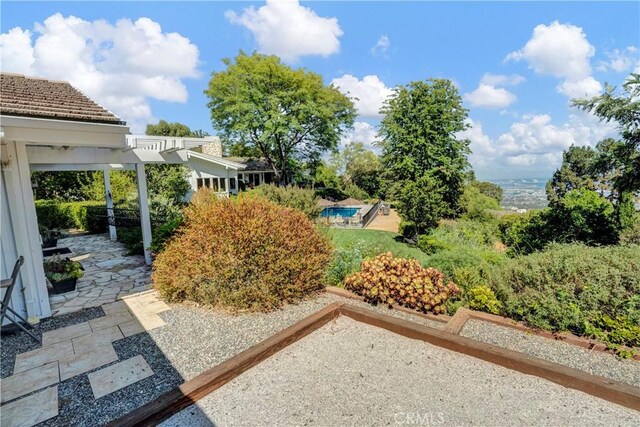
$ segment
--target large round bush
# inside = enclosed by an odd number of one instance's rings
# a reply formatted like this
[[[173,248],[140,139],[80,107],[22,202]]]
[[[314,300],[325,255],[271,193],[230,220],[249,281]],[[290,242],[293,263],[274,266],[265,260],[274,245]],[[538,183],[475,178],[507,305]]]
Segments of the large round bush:
[[[261,198],[240,198],[238,199],[212,200],[208,203],[191,204],[185,211],[185,222],[178,235],[171,239],[162,253],[155,258],[152,279],[153,285],[168,301],[179,301],[188,300],[234,310],[252,310],[267,311],[278,307],[287,302],[294,302],[322,288],[324,270],[331,258],[331,248],[328,239],[318,232],[311,221],[300,211],[280,206]]]

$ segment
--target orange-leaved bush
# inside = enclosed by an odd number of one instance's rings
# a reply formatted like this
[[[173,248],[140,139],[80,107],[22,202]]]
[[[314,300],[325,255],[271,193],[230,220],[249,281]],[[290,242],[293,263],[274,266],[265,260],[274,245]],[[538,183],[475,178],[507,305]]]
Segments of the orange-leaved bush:
[[[153,262],[152,286],[168,301],[182,301],[187,300],[233,310],[267,311],[279,307],[284,303],[297,301],[322,288],[324,271],[333,253],[327,237],[318,232],[312,222],[300,211],[280,206],[261,198],[235,198],[233,199],[209,200],[205,203],[192,204],[185,209],[185,222],[179,235],[173,238]]]
[[[394,258],[391,252],[378,255],[374,258],[366,260],[361,263],[361,270],[345,278],[344,283],[346,289],[364,296],[367,301],[373,303],[382,303],[392,305],[396,303],[404,306],[422,311],[432,311],[436,313],[446,313],[445,303],[450,297],[459,294],[459,288],[452,282],[445,282],[443,274],[435,269],[422,267],[418,261],[400,258]]]

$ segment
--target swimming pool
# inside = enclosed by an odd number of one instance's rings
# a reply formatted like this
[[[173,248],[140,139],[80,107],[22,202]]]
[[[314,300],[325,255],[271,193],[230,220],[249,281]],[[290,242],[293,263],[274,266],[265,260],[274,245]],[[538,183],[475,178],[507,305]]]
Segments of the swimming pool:
[[[321,213],[321,217],[333,217],[337,216],[344,217],[352,217],[361,209],[356,207],[326,207]]]

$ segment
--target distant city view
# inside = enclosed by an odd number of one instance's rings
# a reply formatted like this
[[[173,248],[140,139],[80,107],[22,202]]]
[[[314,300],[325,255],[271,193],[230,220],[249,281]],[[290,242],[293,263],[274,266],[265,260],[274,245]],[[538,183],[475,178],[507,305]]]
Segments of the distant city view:
[[[488,180],[498,185],[504,190],[504,194],[502,202],[502,207],[506,209],[539,209],[547,206],[547,200],[545,190],[545,186],[549,178],[523,178],[521,179],[504,179]]]

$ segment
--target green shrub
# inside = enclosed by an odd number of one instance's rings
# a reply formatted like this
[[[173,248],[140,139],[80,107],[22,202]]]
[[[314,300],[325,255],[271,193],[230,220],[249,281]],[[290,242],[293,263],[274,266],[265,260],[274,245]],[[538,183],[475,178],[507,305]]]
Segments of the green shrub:
[[[558,240],[564,242],[583,242],[587,244],[613,244],[618,242],[617,220],[613,204],[595,191],[583,189],[569,191],[552,210],[552,226],[560,237]]]
[[[494,220],[494,216],[488,210],[496,210],[500,208],[499,203],[495,198],[483,194],[478,187],[471,185],[467,185],[465,188],[461,198],[461,203],[465,212],[462,218],[478,221],[490,221]]]
[[[499,265],[507,258],[502,254],[490,249],[481,249],[473,248],[457,247],[453,250],[448,250],[439,252],[429,257],[427,264],[430,267],[436,268],[444,273],[449,277],[454,277],[454,273],[456,269],[465,268],[481,269],[493,265]]]
[[[465,298],[468,303],[469,308],[476,310],[494,314],[499,314],[503,305],[496,297],[495,293],[487,286],[481,286],[473,286],[465,292]]]
[[[361,263],[366,259],[374,256],[384,250],[362,239],[353,242],[341,247],[337,248],[334,252],[332,261],[327,269],[326,278],[327,285],[334,286],[342,286],[344,278],[359,270]]]
[[[429,255],[432,255],[440,251],[451,249],[452,245],[448,244],[437,237],[432,235],[421,235],[418,239],[417,246],[424,252]]]
[[[640,215],[636,214],[634,218],[632,223],[620,233],[620,243],[624,245],[640,245]]]
[[[414,223],[410,221],[401,221],[399,225],[399,234],[405,238],[408,239],[415,239],[417,234],[417,229]]]
[[[144,255],[144,247],[143,240],[142,231],[141,227],[118,227],[117,230],[117,240],[123,244],[127,250],[125,254],[126,256],[137,255]]]
[[[300,210],[309,218],[313,220],[318,218],[323,208],[318,205],[318,200],[313,190],[305,189],[293,186],[281,187],[271,184],[264,184],[242,194],[246,197],[263,197],[270,201],[279,205]]]
[[[172,238],[176,233],[178,229],[183,223],[183,217],[178,217],[163,224],[156,228],[153,232],[153,236],[151,244],[150,249],[155,255],[163,251],[170,238]]]
[[[95,201],[65,202],[61,202],[53,200],[39,200],[35,202],[38,221],[39,225],[52,229],[57,228],[76,228],[93,232],[105,232],[107,227],[106,211],[106,207],[103,202]]]
[[[621,348],[622,344],[629,347],[640,347],[640,324],[623,315],[613,318],[605,314],[599,314],[585,323],[585,334],[607,343],[609,348],[613,350],[622,357],[632,357],[634,353]]]
[[[503,242],[508,248],[507,252],[509,255],[528,254],[540,250],[557,238],[550,228],[550,223],[551,213],[550,209],[535,211],[530,211],[525,214],[519,214],[505,215],[501,220],[499,225],[500,233]]]
[[[459,292],[459,288],[452,282],[446,283],[443,274],[433,268],[423,268],[418,261],[396,258],[389,251],[372,259],[363,261],[361,267],[361,271],[348,276],[344,282],[345,288],[364,296],[365,300],[374,304],[381,303],[391,305],[397,303],[404,306],[422,311],[432,311],[436,313],[445,313],[447,300]]]
[[[185,209],[185,221],[180,233],[168,242],[165,248],[154,260],[152,279],[153,285],[166,300],[173,301],[187,300],[234,310],[268,311],[290,302],[295,302],[321,289],[324,285],[325,269],[331,258],[331,246],[326,237],[317,231],[313,223],[300,211],[280,206],[262,198],[239,198],[214,200],[207,203],[193,204]]]
[[[637,322],[640,318],[639,304],[640,286],[640,248],[636,246],[589,247],[579,244],[553,244],[545,251],[509,260],[497,267],[490,280],[490,285],[504,305],[504,311],[509,317],[524,321],[532,326],[554,331],[570,331],[579,335],[586,334],[586,326],[602,315],[615,319],[623,316]]]

